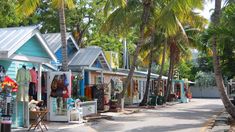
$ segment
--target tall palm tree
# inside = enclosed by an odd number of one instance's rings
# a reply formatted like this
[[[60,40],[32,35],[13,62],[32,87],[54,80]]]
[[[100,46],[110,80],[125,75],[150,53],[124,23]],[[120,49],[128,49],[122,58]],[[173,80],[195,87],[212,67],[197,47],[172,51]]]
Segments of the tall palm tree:
[[[151,37],[150,47],[151,49],[150,48],[149,58],[148,71],[147,76],[146,87],[145,87],[143,100],[141,101],[140,106],[144,106],[147,105],[147,101],[149,92],[149,88],[151,73],[153,58],[153,48],[152,48],[155,41],[154,42],[155,38],[155,30],[153,29]]]
[[[183,16],[188,16],[191,11],[195,8],[199,8],[202,7],[202,0],[198,1],[192,0],[182,0],[178,1],[174,0],[167,0],[169,1],[163,0],[156,1],[148,0],[139,1],[133,0],[128,0],[126,8],[119,8],[114,11],[107,20],[105,26],[106,31],[112,30],[112,28],[117,30],[119,26],[119,31],[125,29],[130,29],[131,25],[133,27],[132,23],[136,24],[138,21],[139,23],[138,19],[139,17],[141,21],[140,28],[139,40],[137,43],[135,53],[133,59],[132,65],[127,78],[124,84],[124,89],[122,93],[124,94],[126,91],[134,72],[134,70],[137,64],[136,62],[140,49],[144,42],[144,30],[146,26],[146,25],[149,21],[151,10],[155,10],[157,8],[161,7],[160,11],[159,16],[154,16],[156,21],[165,31],[167,35],[167,36],[171,36],[177,33],[179,29],[179,25],[178,19],[187,19]],[[141,3],[142,5],[142,9],[139,8]],[[141,18],[138,14],[142,14]],[[127,26],[122,26],[125,25],[130,25],[129,27]],[[176,18],[176,14],[179,14]],[[129,18],[133,18],[135,20],[133,20]],[[180,27],[181,30],[183,28],[181,27]]]
[[[142,100],[140,104],[138,105],[143,106],[147,105],[147,103],[149,92],[149,88],[151,73],[153,58],[153,51],[151,48],[149,55],[149,61],[148,68],[147,77],[146,84],[144,92],[144,95]]]
[[[134,73],[135,68],[137,64],[137,58],[141,47],[144,43],[144,36],[145,28],[149,20],[150,14],[150,10],[153,3],[153,1],[151,0],[143,0],[143,11],[142,15],[141,20],[142,21],[140,27],[139,41],[137,43],[134,55],[132,64],[129,72],[127,78],[124,83],[124,89],[122,93],[122,98],[124,98],[126,92]]]
[[[162,80],[163,70],[165,62],[167,47],[167,38],[166,36],[164,44],[162,45],[164,45],[162,55],[162,60],[160,65],[161,65],[158,79],[157,80],[157,88],[155,90],[155,94],[158,95],[161,83],[159,82]]]
[[[221,99],[228,113],[234,118],[235,118],[235,107],[231,102],[228,97],[225,90],[222,74],[220,66],[220,62],[219,57],[217,54],[217,48],[218,36],[215,35],[212,39],[212,43],[213,59],[213,63],[215,75],[216,82],[218,89],[219,90]],[[212,23],[214,27],[218,26],[220,22],[221,8],[221,0],[215,0],[215,8],[214,15],[212,17]]]
[[[165,40],[163,33],[158,30],[158,32],[155,31],[156,27],[154,26],[154,27],[149,29],[151,30],[150,42],[143,45],[140,52],[145,52],[147,51],[146,57],[143,58],[143,60],[144,64],[147,60],[148,64],[148,69],[146,85],[144,92],[144,96],[142,101],[141,101],[140,105],[145,106],[143,105],[147,105],[147,101],[149,93],[150,81],[152,65],[153,60],[154,61],[159,61],[162,56],[160,55],[162,51],[161,49],[162,47],[162,43],[164,43],[164,38]],[[151,25],[147,25],[150,26],[151,28]]]
[[[50,1],[52,6],[58,9],[59,13],[60,32],[61,33],[62,51],[62,70],[64,71],[68,71],[68,65],[67,48],[66,30],[65,15],[65,4],[69,8],[75,7],[74,6],[73,0],[52,0]],[[19,1],[18,10],[18,12],[22,13],[26,16],[28,16],[34,12],[37,8],[41,1],[42,0],[22,0],[24,1]]]
[[[164,101],[167,101],[169,95],[171,90],[172,84],[171,85],[173,78],[173,74],[178,62],[185,60],[189,60],[191,56],[191,53],[190,48],[197,48],[199,44],[198,41],[199,34],[201,33],[204,26],[200,26],[197,28],[190,28],[190,27],[182,29],[183,30],[184,34],[180,33],[183,32],[179,30],[178,35],[168,38],[168,42],[167,46],[169,46],[170,54],[170,64],[168,72],[168,79],[166,92],[165,97],[166,100]],[[203,18],[201,22],[205,24],[204,21],[204,19]],[[182,39],[183,38],[185,39]]]
[[[129,84],[134,72],[135,68],[137,64],[137,59],[141,46],[144,42],[144,35],[146,24],[148,23],[149,19],[150,11],[150,7],[152,4],[152,0],[143,0],[142,2],[140,1],[133,0],[129,0],[127,1],[127,5],[125,8],[121,7],[114,10],[112,14],[108,17],[106,22],[105,23],[102,28],[102,31],[107,32],[108,32],[111,30],[115,31],[119,33],[124,31],[124,32],[134,25],[140,21],[141,21],[141,24],[139,26],[139,39],[137,43],[133,59],[131,67],[127,78],[124,83],[124,89],[122,93],[122,98],[124,97],[126,90]],[[142,10],[140,9],[141,7],[142,5]],[[141,13],[141,17],[140,15]]]
[[[169,1],[165,3],[163,3],[163,7],[161,15],[159,18],[159,23],[161,23],[161,26],[166,30],[166,34],[168,37],[167,41],[170,49],[170,64],[168,73],[168,77],[167,90],[165,97],[167,99],[170,92],[172,80],[173,79],[174,67],[175,63],[177,63],[179,59],[181,50],[183,47],[178,44],[187,44],[188,39],[183,26],[184,25],[188,26],[188,25],[196,27],[203,25],[200,22],[202,19],[192,11],[197,8],[202,8],[203,4],[202,5],[203,0],[197,1],[188,0],[184,1]],[[198,22],[199,20],[200,24],[198,24],[197,20]],[[184,46],[188,47],[187,45]]]

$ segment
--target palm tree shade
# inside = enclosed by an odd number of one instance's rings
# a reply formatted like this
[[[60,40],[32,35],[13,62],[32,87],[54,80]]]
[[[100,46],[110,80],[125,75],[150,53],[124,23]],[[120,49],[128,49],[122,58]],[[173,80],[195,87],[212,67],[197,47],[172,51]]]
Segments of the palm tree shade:
[[[130,82],[134,73],[135,68],[137,64],[137,59],[140,49],[144,42],[144,33],[145,27],[147,24],[149,20],[150,12],[150,7],[152,3],[152,1],[150,0],[144,0],[143,3],[143,9],[142,18],[142,22],[140,26],[140,35],[134,55],[133,59],[133,63],[132,64],[126,80],[125,81],[124,85],[124,89],[122,93],[122,97],[123,99],[125,94],[127,90],[127,89],[130,84]]]
[[[51,2],[52,6],[58,9],[59,13],[59,18],[61,38],[62,46],[62,70],[64,71],[68,71],[68,65],[67,48],[66,29],[65,17],[65,13],[64,11],[66,6],[69,8],[73,8],[74,6],[73,0],[51,0]],[[24,1],[19,1],[19,4],[17,9],[18,11],[18,13],[22,13],[22,11],[25,16],[28,16],[34,12],[37,8],[41,1],[39,0],[22,0]]]
[[[224,105],[227,112],[234,118],[235,118],[235,107],[231,102],[228,97],[226,93],[224,84],[221,70],[219,56],[218,58],[217,52],[217,48],[218,36],[215,35],[212,39],[212,43],[213,59],[213,63],[215,75],[216,82],[218,89],[219,90],[221,99]],[[214,16],[212,18],[212,22],[213,26],[218,26],[220,22],[221,8],[221,0],[216,0],[215,3],[215,9]]]

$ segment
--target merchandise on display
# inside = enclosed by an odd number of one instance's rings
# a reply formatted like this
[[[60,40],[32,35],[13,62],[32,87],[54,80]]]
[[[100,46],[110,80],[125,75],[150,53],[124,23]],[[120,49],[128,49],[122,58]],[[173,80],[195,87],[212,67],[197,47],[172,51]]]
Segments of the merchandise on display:
[[[17,92],[17,87],[18,89],[17,83],[9,77],[5,75],[5,71],[3,66],[0,66],[0,85],[0,107],[1,125],[1,131],[9,130],[11,129],[12,119],[12,115],[15,114],[15,106],[16,106],[15,102],[16,97],[14,96],[13,92]]]

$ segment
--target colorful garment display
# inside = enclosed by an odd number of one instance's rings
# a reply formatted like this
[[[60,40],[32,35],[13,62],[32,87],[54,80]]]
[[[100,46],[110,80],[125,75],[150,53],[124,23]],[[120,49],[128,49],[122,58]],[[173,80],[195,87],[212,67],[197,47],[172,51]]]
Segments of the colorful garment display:
[[[31,68],[33,69],[29,69],[31,70],[29,71],[31,76],[31,81],[29,82],[37,83],[37,71],[36,73],[35,68]]]
[[[36,83],[32,82],[30,82],[29,87],[29,96],[35,96],[36,94]]]
[[[4,79],[5,75],[5,69],[1,64],[0,67],[0,81],[1,83]]]
[[[29,83],[31,80],[30,72],[25,68],[21,67],[23,68],[20,68],[17,72],[16,80],[18,84],[17,100],[18,101],[24,101],[28,102],[29,100],[28,94],[29,88]]]
[[[93,99],[97,99],[97,109],[100,110],[104,110],[104,86],[101,84],[97,84],[99,85],[94,85],[92,88],[92,95]]]
[[[33,67],[33,68],[29,70],[31,78],[31,80],[29,86],[29,96],[33,96],[34,99],[36,99],[37,85],[37,73],[35,69],[35,67]]]
[[[138,95],[139,92],[138,87],[138,80],[133,80],[134,88],[134,96]]]
[[[67,87],[69,86],[69,83],[65,74],[61,75],[55,75],[52,82],[51,87],[51,97],[56,97],[54,98],[59,97],[68,98],[69,96],[69,92]]]
[[[19,83],[23,83],[21,82],[25,83],[25,82],[29,83],[31,80],[30,72],[25,68],[21,67],[23,68],[18,69],[16,77],[16,81]]]
[[[11,88],[11,92],[17,92],[18,90],[18,86],[16,82],[8,76],[5,76],[5,77],[1,86],[3,89],[7,86]]]
[[[92,100],[92,87],[90,86],[86,86],[85,91],[85,96],[89,99],[87,100]]]

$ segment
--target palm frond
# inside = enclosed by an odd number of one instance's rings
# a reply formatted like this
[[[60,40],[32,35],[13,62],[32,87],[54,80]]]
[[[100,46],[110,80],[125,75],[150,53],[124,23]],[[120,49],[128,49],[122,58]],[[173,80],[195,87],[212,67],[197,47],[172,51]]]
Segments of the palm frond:
[[[123,34],[127,32],[133,27],[139,24],[140,17],[141,11],[139,2],[138,2],[134,0],[129,0],[127,6],[123,7],[120,7],[114,10],[109,16],[100,29],[102,33],[105,33],[114,32],[118,34]]]
[[[64,6],[68,7],[70,9],[75,7],[74,1],[72,0],[52,0],[52,6],[57,9],[60,9],[63,5],[62,4],[64,3]]]
[[[34,14],[34,12],[40,3],[40,0],[21,0],[23,1],[19,1],[19,2],[16,9],[18,14],[21,14],[22,13],[26,16],[28,16],[32,14],[33,12]]]
[[[75,6],[74,0],[65,0],[65,2],[66,6],[70,9],[74,8]]]
[[[123,8],[127,5],[127,1],[125,0],[106,0],[106,2],[104,8],[104,15],[107,16],[109,11],[111,10],[112,11],[116,9],[117,8],[121,8],[119,7]]]

